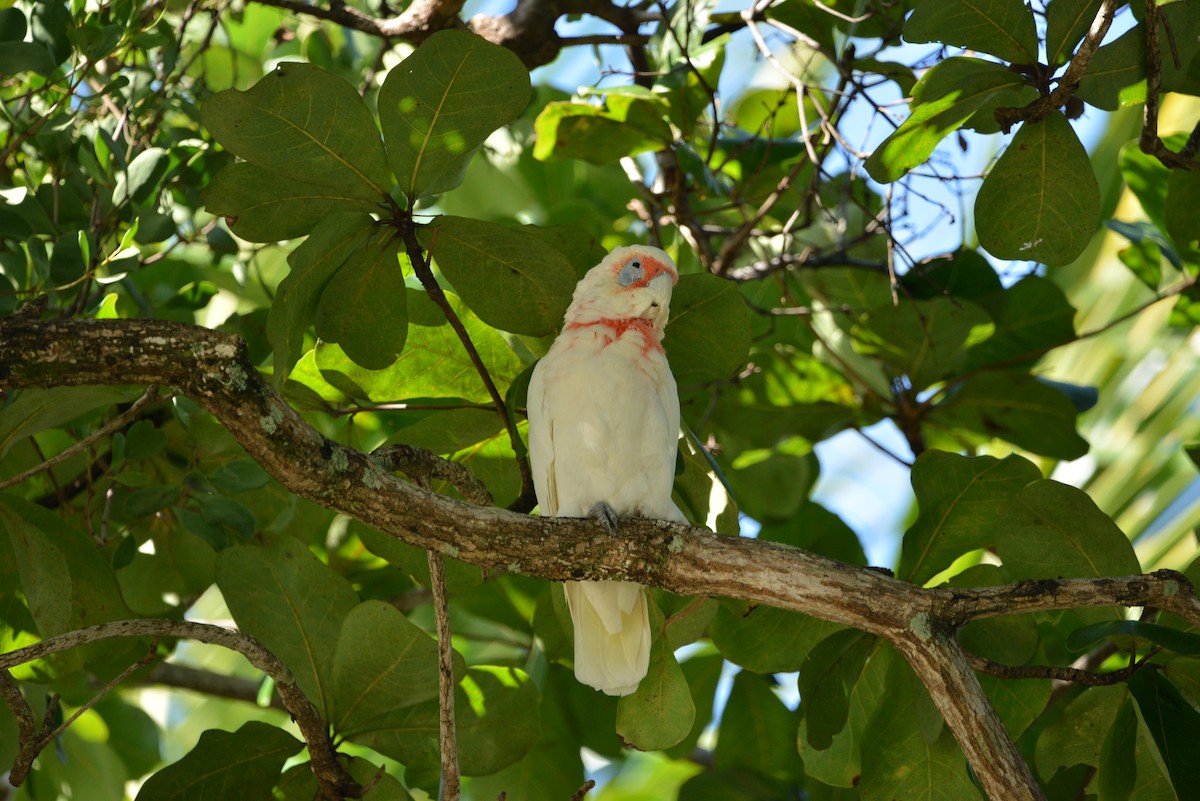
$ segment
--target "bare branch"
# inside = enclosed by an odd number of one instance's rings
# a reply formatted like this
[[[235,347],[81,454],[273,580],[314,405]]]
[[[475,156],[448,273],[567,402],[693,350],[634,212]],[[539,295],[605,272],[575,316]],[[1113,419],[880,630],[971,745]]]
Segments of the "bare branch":
[[[388,472],[401,471],[418,483],[427,488],[432,480],[441,480],[450,483],[468,502],[482,506],[493,505],[493,498],[483,483],[476,478],[460,463],[440,457],[425,449],[403,444],[395,444],[377,449],[371,453],[371,457]]]

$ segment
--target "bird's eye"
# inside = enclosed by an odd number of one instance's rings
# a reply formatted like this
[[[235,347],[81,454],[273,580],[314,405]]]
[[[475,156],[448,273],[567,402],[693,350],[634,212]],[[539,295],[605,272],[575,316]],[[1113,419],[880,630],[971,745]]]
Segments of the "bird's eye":
[[[621,269],[618,274],[618,281],[621,286],[627,287],[641,280],[644,275],[642,264],[639,259],[633,259],[626,263]]]

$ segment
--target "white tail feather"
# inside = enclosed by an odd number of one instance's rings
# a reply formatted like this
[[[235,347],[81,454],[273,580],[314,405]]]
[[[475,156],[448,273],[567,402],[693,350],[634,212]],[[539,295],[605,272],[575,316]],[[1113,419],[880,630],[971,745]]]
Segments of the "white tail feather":
[[[567,581],[565,585],[565,592],[574,625],[574,656],[576,677],[581,682],[611,695],[618,696],[632,694],[647,673],[651,638],[646,597],[641,585],[628,581],[578,582]]]

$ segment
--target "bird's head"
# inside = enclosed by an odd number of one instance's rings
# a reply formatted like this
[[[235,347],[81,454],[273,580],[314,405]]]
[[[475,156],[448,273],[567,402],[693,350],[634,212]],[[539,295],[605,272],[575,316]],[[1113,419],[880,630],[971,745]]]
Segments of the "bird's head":
[[[658,248],[637,245],[617,248],[582,278],[576,287],[572,303],[566,315],[569,321],[584,321],[596,319],[629,319],[638,318],[650,321],[660,336],[669,319],[669,305],[673,287],[679,276],[671,257]]]

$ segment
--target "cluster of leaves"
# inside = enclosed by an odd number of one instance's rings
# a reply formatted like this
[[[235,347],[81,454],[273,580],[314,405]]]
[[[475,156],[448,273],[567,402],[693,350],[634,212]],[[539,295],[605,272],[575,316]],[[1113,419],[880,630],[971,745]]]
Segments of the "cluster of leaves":
[[[919,512],[904,536],[897,577],[974,586],[1058,576],[1096,577],[1140,572],[1128,539],[1081,491],[1048,480],[1030,460],[972,455],[998,441],[1049,461],[1078,458],[1089,449],[1076,424],[1095,392],[1038,376],[1037,358],[1076,339],[1075,312],[1051,273],[1003,283],[981,252],[967,248],[888,272],[890,204],[833,135],[821,142],[802,120],[835,130],[870,85],[891,83],[913,98],[911,113],[861,166],[877,182],[901,181],[960,127],[996,134],[995,109],[1033,101],[1077,48],[1100,2],[1057,0],[1046,7],[1044,36],[1021,0],[983,2],[773,4],[755,23],[803,32],[822,67],[799,88],[755,89],[718,103],[726,49],[747,21],[681,2],[656,27],[633,82],[567,94],[536,86],[514,55],[465,32],[438,32],[401,62],[367,36],[307,24],[254,4],[236,12],[80,1],[12,4],[0,12],[0,61],[7,132],[0,218],[0,311],[43,292],[60,314],[214,322],[247,338],[252,357],[325,435],[360,448],[412,444],[466,464],[502,505],[521,495],[523,389],[533,362],[548,347],[577,278],[614,245],[658,237],[682,267],[666,341],[691,434],[682,440],[676,496],[691,520],[735,535],[740,512],[764,524],[758,536],[866,565],[855,532],[808,497],[820,471],[814,443],[890,418],[910,442]],[[0,497],[0,651],[104,621],[145,616],[182,618],[219,591],[234,621],[283,660],[331,728],[364,786],[388,765],[368,799],[437,792],[438,772],[435,651],[424,553],[289,495],[189,399],[174,397]],[[450,559],[460,757],[471,798],[568,798],[584,781],[580,747],[619,762],[633,745],[672,759],[686,801],[816,796],[874,799],[973,794],[971,777],[956,743],[907,665],[882,641],[792,612],[654,592],[651,673],[637,693],[618,702],[578,685],[570,674],[571,635],[560,588],[518,576],[492,576]],[[983,679],[990,698],[1050,789],[1072,798],[1090,784],[1105,798],[1183,798],[1196,783],[1186,753],[1200,740],[1195,637],[1176,621],[1130,622],[1104,610],[982,620],[961,632],[969,651],[1004,665],[1068,665],[1085,653],[1152,660],[1125,685],[1053,692],[1049,679]],[[175,743],[122,691],[108,696],[61,736],[62,762],[45,752],[29,778],[29,795],[123,799],[125,783],[159,767],[161,747],[184,755],[142,785],[142,801],[236,785],[286,799],[314,797],[308,764],[283,767],[302,748],[278,713]],[[1111,210],[1072,125],[1056,110],[1019,128],[979,191],[975,213],[981,245],[995,257],[1064,264],[1080,255]],[[1132,145],[1120,156],[1121,175],[1144,207],[1146,221],[1106,221],[1131,243],[1120,258],[1153,292],[1200,269],[1195,172],[1168,168]],[[136,390],[79,388],[10,393],[0,414],[0,481],[34,467],[92,433],[141,394]],[[150,644],[116,642],[40,660],[13,670],[38,714],[53,692],[71,709],[145,653]],[[1137,26],[1098,50],[1075,96],[1103,110],[1145,101],[1144,32]],[[1162,77],[1163,90],[1195,93],[1194,21],[1178,2],[1163,7],[1181,52]],[[876,58],[903,36],[995,56],[952,56],[923,74]],[[16,725],[0,708],[0,763],[17,753]],[[1195,291],[1180,295],[1173,320],[1189,328],[1200,321]],[[777,677],[798,672],[799,707],[783,702]],[[740,667],[727,694],[717,688],[727,662]],[[687,763],[698,748],[712,750],[709,770]]]

